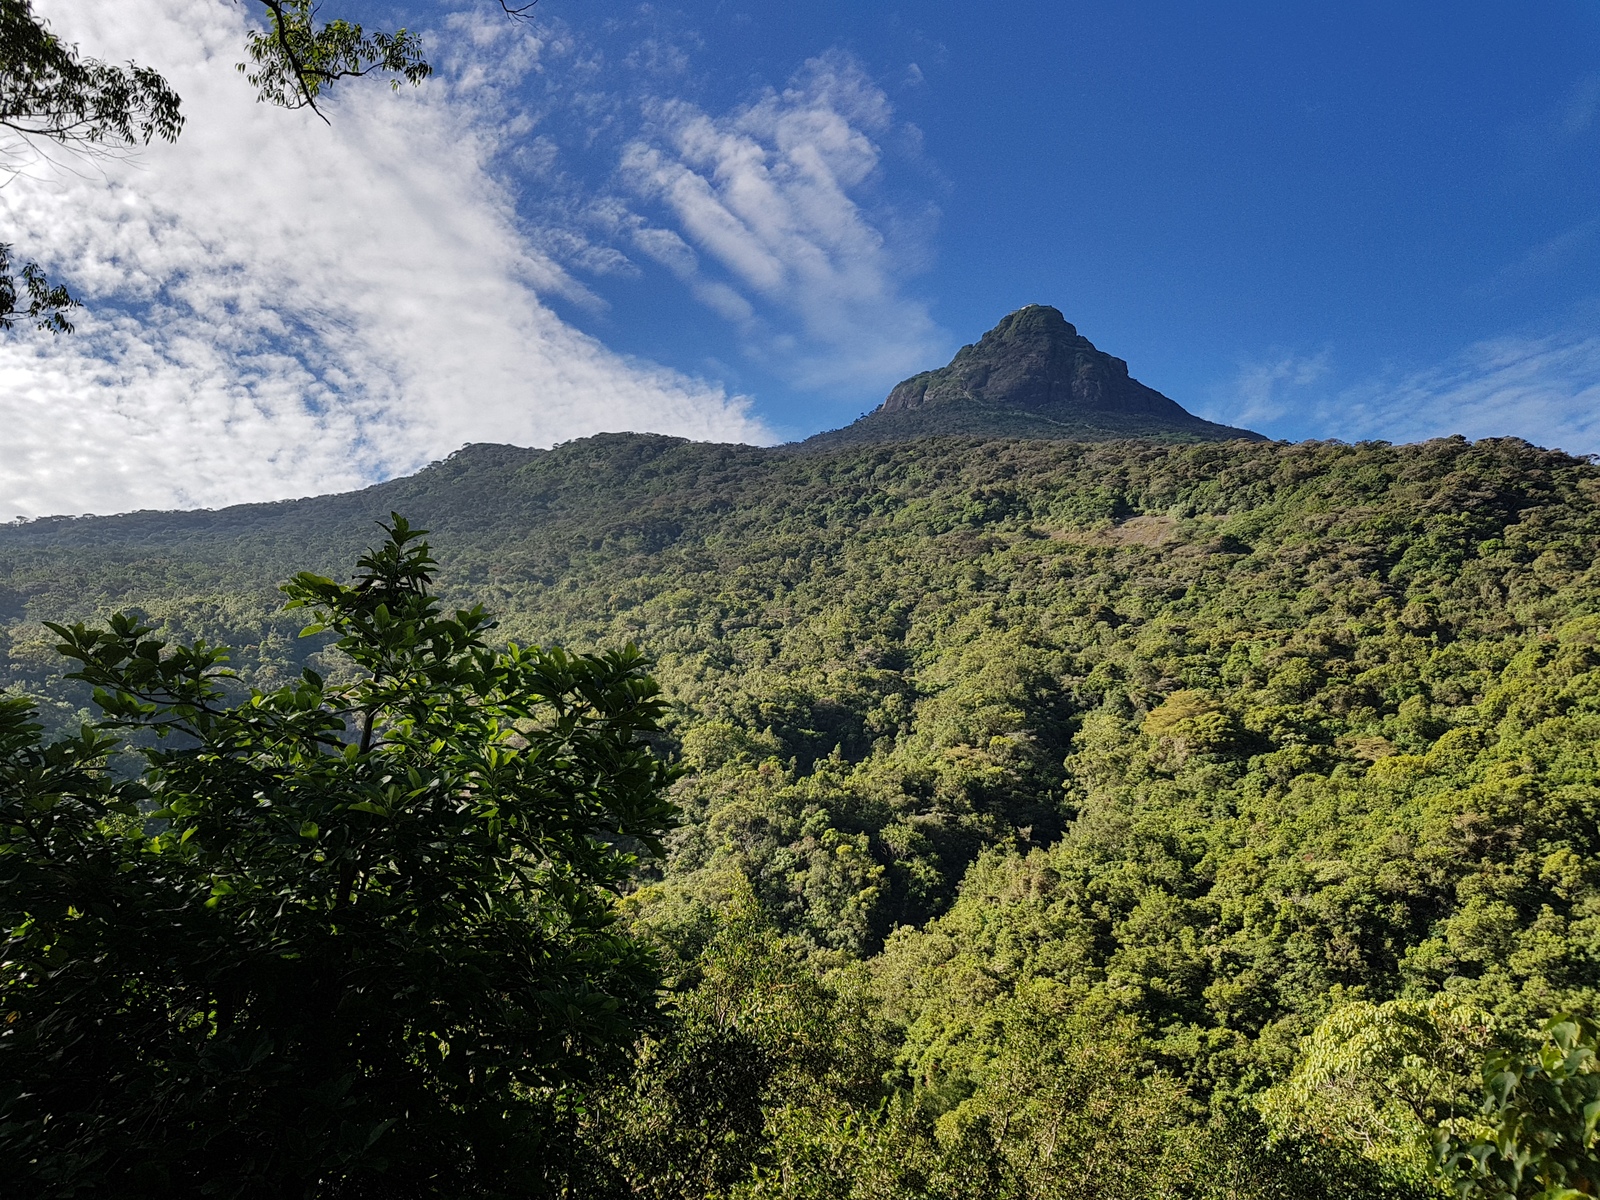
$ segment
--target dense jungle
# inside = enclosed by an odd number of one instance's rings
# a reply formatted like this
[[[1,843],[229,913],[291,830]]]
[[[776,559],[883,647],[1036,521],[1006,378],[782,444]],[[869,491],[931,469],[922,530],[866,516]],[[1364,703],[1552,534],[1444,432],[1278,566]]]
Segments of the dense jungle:
[[[1510,439],[1417,444],[1064,442],[955,438],[813,450],[707,445],[646,435],[602,435],[544,451],[472,445],[414,476],[352,494],[207,512],[45,519],[0,526],[0,666],[8,692],[33,697],[49,736],[99,718],[88,682],[65,680],[59,629],[124,611],[168,642],[225,645],[242,680],[265,693],[350,674],[331,632],[306,635],[278,588],[301,570],[343,580],[392,512],[427,530],[445,607],[482,604],[496,620],[490,643],[643,652],[663,702],[648,743],[671,767],[672,829],[617,883],[616,928],[647,946],[660,991],[616,1060],[563,1095],[546,1124],[540,1189],[571,1196],[728,1197],[1409,1196],[1594,1194],[1582,1148],[1559,1176],[1496,1166],[1513,1156],[1479,1076],[1486,1059],[1590,1098],[1600,970],[1600,468]]]

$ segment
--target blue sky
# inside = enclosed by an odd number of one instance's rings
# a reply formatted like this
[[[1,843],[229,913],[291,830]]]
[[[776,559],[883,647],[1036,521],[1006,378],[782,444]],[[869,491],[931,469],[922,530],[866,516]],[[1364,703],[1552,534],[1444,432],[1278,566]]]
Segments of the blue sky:
[[[1023,302],[1054,302],[1097,344],[1129,359],[1140,377],[1191,407],[1249,420],[1277,437],[1372,436],[1388,432],[1375,391],[1441,372],[1459,385],[1471,372],[1474,346],[1583,341],[1600,291],[1600,3],[1339,5],[1136,3],[704,4],[642,9],[632,4],[544,0],[538,20],[566,22],[607,54],[616,92],[670,87],[708,113],[727,113],[791,82],[809,58],[845,55],[883,92],[892,124],[870,131],[883,156],[860,201],[880,229],[907,242],[898,293],[925,306],[944,354]],[[565,310],[612,345],[690,370],[721,373],[785,434],[835,425],[882,398],[883,377],[808,388],[741,351],[735,330],[683,298],[670,274],[647,269],[637,278],[592,284],[611,306],[602,317]],[[672,45],[683,57],[669,81],[625,65],[646,41]],[[1500,432],[1549,436],[1545,415],[1506,412]],[[615,164],[572,156],[597,186]],[[1352,403],[1364,409],[1356,429],[1339,426]],[[1417,434],[1400,412],[1392,435]],[[1584,382],[1562,369],[1556,390]]]
[[[542,0],[529,22],[508,22],[492,2],[324,4],[376,25],[405,22],[425,32],[441,74],[415,94],[344,84],[328,107],[332,127],[251,105],[231,67],[247,9],[218,0],[39,0],[39,8],[94,54],[152,62],[180,83],[192,120],[180,144],[69,178],[38,171],[0,196],[12,224],[95,302],[74,345],[0,347],[0,379],[17,396],[70,396],[84,423],[68,436],[41,424],[0,470],[0,501],[23,513],[152,504],[207,504],[347,486],[412,468],[470,439],[548,443],[603,428],[642,428],[737,440],[779,441],[848,422],[913,371],[937,365],[1021,303],[1049,302],[1142,379],[1195,411],[1287,439],[1513,435],[1583,453],[1600,447],[1600,4],[1108,4],[624,3],[619,0]],[[124,420],[142,455],[112,480],[86,481],[61,444],[109,420]]]

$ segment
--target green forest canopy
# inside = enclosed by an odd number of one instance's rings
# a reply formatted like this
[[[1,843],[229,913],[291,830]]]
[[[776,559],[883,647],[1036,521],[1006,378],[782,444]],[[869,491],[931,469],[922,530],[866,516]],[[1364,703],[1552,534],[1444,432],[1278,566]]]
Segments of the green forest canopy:
[[[270,687],[328,661],[278,608],[277,584],[299,569],[333,571],[373,539],[373,521],[394,509],[431,530],[445,598],[484,602],[508,639],[581,649],[639,644],[673,705],[661,745],[690,769],[674,790],[686,821],[626,903],[631,919],[668,949],[685,989],[712,978],[729,912],[757,912],[803,973],[864,1004],[880,1072],[939,1120],[945,1146],[989,1120],[1017,1062],[1056,1062],[1081,1098],[1097,1070],[1173,1089],[1117,1101],[1213,1123],[1285,1078],[1318,1022],[1341,1005],[1448,997],[1508,1029],[1529,1030],[1559,1011],[1595,1016],[1600,940],[1600,587],[1600,469],[1511,439],[1414,445],[1065,443],[947,439],[812,454],[610,434],[543,451],[471,446],[415,476],[349,495],[201,513],[39,520],[0,528],[5,684],[50,698],[49,720],[65,726],[86,700],[63,683],[44,620],[75,621],[130,607],[183,638],[226,642],[247,679]],[[826,1136],[791,1123],[756,1139],[721,1187]]]

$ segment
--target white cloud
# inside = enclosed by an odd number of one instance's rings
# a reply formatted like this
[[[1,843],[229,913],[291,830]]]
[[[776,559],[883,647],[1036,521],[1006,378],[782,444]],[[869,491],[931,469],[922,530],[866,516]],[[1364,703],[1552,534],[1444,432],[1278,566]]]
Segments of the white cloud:
[[[1280,355],[1242,366],[1232,385],[1219,396],[1206,415],[1282,437],[1333,437],[1345,440],[1378,439],[1401,443],[1459,434],[1472,438],[1511,436],[1580,454],[1600,452],[1600,338],[1591,312],[1560,331],[1540,335],[1512,334],[1475,343],[1441,364],[1424,369],[1388,371],[1343,386],[1331,383],[1328,353],[1307,357]]]
[[[346,488],[409,470],[470,440],[544,444],[603,430],[640,429],[722,440],[771,440],[765,428],[719,387],[617,355],[559,320],[539,297],[554,292],[584,301],[587,291],[521,232],[508,195],[489,169],[504,137],[526,132],[517,122],[497,128],[496,90],[538,66],[538,38],[483,38],[475,71],[396,96],[380,86],[348,86],[336,100],[331,128],[309,116],[258,105],[234,69],[243,41],[243,9],[209,0],[41,0],[38,8],[60,32],[101,58],[147,62],[163,70],[184,97],[188,124],[178,143],[62,171],[33,171],[0,190],[0,216],[17,248],[71,281],[91,303],[74,338],[16,337],[0,345],[0,515],[217,504]],[[579,248],[590,271],[628,271],[620,254]]]
[[[811,60],[789,85],[717,117],[684,100],[659,100],[648,106],[651,128],[621,151],[622,177],[637,198],[658,204],[670,230],[644,223],[634,235],[636,246],[686,280],[702,302],[741,326],[749,351],[802,388],[872,387],[894,382],[947,352],[947,339],[930,318],[925,304],[901,292],[914,262],[882,232],[890,218],[873,212],[861,197],[878,175],[882,152],[874,139],[892,131],[892,113],[887,97],[849,57],[835,53]],[[700,259],[684,254],[692,246],[716,268],[717,279]]]

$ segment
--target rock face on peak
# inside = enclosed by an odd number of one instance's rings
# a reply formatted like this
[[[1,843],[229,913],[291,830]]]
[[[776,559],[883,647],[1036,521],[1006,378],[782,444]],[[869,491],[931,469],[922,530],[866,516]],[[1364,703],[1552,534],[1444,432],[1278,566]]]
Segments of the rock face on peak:
[[[1165,441],[1266,440],[1256,433],[1205,421],[1129,375],[1127,362],[1099,350],[1054,307],[1033,304],[1011,313],[973,345],[964,346],[947,366],[913,376],[897,385],[879,408],[843,429],[817,435],[803,444],[818,447],[860,442],[897,441],[941,434],[1095,440],[1146,438]]]

